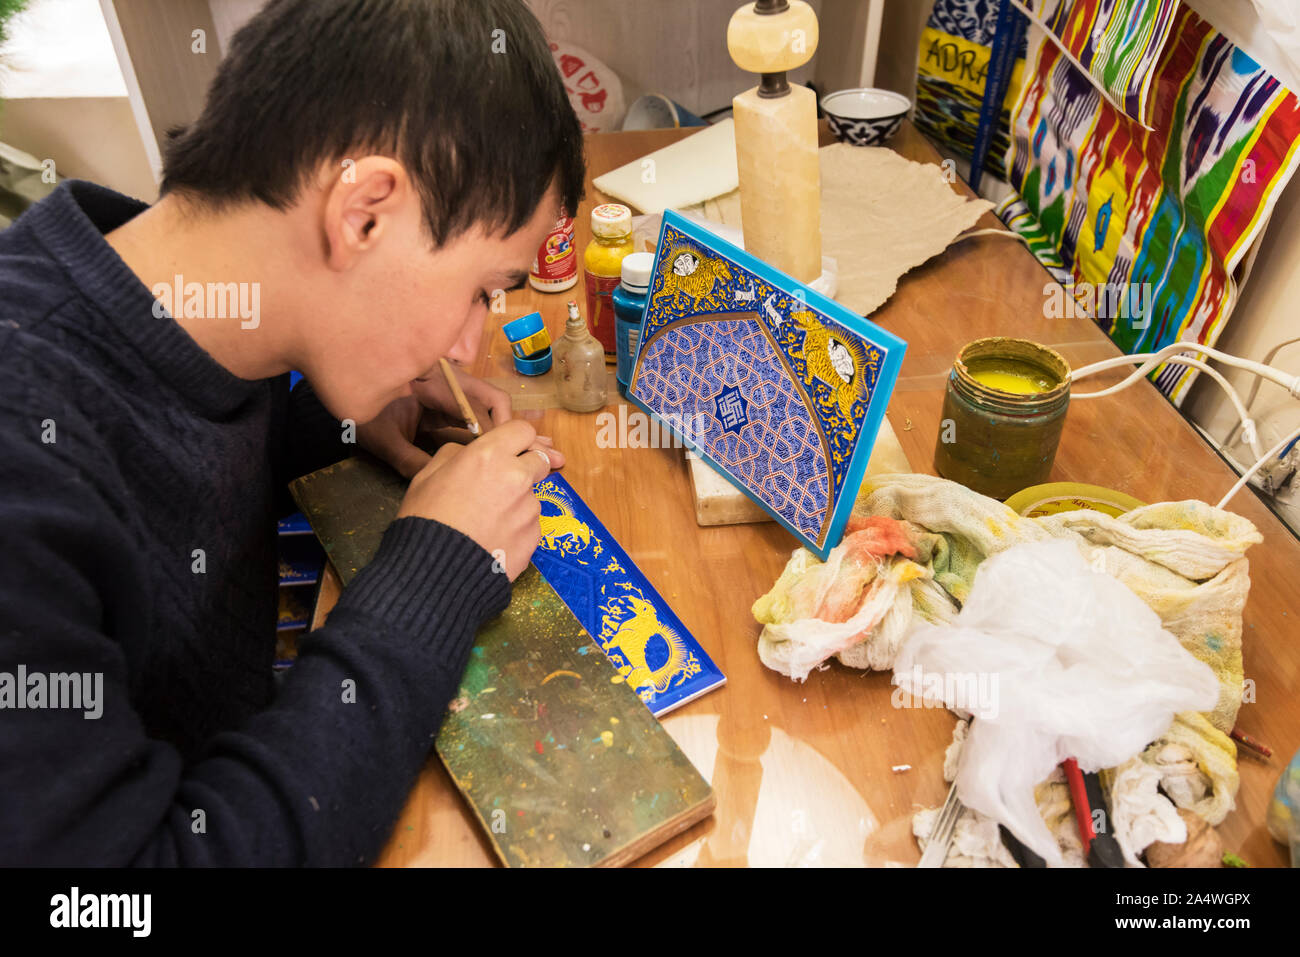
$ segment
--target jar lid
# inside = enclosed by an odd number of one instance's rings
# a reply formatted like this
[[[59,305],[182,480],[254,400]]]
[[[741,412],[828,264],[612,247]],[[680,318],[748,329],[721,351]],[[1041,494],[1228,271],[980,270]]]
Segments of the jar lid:
[[[623,285],[633,289],[644,290],[648,288],[655,258],[654,254],[646,252],[628,254],[622,261],[621,272],[621,280]]]
[[[1069,482],[1036,485],[1021,490],[1005,500],[1005,504],[1022,516],[1035,517],[1079,510],[1090,510],[1116,517],[1143,506],[1143,502],[1123,492],[1094,485]]]
[[[591,211],[591,228],[594,235],[603,238],[617,238],[631,233],[631,211],[627,206],[612,203],[598,205]]]
[[[512,343],[518,342],[544,329],[544,324],[539,310],[531,313],[504,324],[502,328],[508,340]]]
[[[543,351],[527,358],[522,358],[516,355],[514,357],[514,364],[517,371],[522,374],[532,376],[541,375],[549,371],[552,365],[552,349],[548,347]]]

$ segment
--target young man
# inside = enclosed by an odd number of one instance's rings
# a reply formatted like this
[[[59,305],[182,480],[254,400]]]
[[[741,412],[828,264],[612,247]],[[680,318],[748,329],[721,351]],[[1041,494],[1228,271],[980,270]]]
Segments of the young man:
[[[480,624],[503,609],[540,536],[533,484],[564,459],[526,423],[511,419],[506,395],[462,374],[464,386],[496,427],[468,446],[446,446],[431,459],[411,444],[422,403],[455,411],[437,363],[474,357],[493,291],[519,286],[558,209],[576,209],[584,180],[580,130],[538,25],[520,0],[274,0],[236,35],[198,120],[167,143],[162,197],[152,208],[86,183],[68,182],[0,235],[0,862],[7,864],[359,864],[375,859],[432,744]],[[360,424],[359,441],[414,479],[373,563],[345,590],[326,626],[303,641],[296,664],[277,688],[271,678],[276,602],[275,522],[288,480],[351,453],[346,419]],[[290,396],[287,371],[307,377]]]

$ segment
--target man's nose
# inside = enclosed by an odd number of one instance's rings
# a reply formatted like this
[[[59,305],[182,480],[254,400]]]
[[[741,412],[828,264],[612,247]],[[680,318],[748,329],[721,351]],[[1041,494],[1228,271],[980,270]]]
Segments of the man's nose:
[[[477,356],[481,341],[486,309],[479,315],[472,316],[466,324],[462,334],[447,354],[448,358],[464,365],[470,364]]]

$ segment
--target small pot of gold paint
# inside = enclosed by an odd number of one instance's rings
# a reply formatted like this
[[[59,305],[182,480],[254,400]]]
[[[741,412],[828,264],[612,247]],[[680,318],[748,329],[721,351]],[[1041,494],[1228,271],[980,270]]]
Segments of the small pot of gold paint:
[[[1045,482],[1052,468],[1069,402],[1070,367],[1057,351],[1025,339],[997,337],[974,340],[963,348],[957,356],[948,379],[934,465],[940,475],[989,496],[1002,500],[1022,489]]]

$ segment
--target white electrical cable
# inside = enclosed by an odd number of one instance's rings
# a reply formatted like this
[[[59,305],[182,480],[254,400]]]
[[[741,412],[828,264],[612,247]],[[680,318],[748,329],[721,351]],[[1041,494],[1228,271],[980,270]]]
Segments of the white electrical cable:
[[[1239,358],[1198,343],[1174,342],[1154,353],[1125,355],[1091,364],[1072,372],[1071,382],[1109,369],[1140,362],[1139,366],[1122,381],[1108,388],[1090,393],[1072,393],[1071,399],[1097,398],[1114,394],[1132,385],[1161,363],[1165,362],[1197,368],[1208,373],[1227,393],[1243,425],[1247,428],[1247,438],[1257,458],[1218,505],[1221,509],[1258,471],[1277,457],[1287,445],[1300,438],[1299,428],[1267,453],[1260,454],[1254,423],[1235,389],[1225,378],[1199,359],[1182,353],[1203,354],[1233,367],[1243,369],[1284,388],[1294,398],[1300,399],[1300,376],[1293,376],[1262,363]],[[1252,391],[1252,404],[1258,385],[1256,381],[1256,389]],[[1269,356],[1276,354],[1280,345]]]
[[[1018,232],[990,227],[970,230],[959,234],[953,241],[956,242],[972,237],[989,235],[994,236],[1001,236],[1018,240],[1024,243],[1028,247],[1028,240]]]
[[[1140,359],[1145,361],[1124,383],[1100,393],[1081,394],[1073,397],[1086,398],[1109,394],[1138,380],[1153,368],[1166,360],[1169,356],[1184,352],[1203,354],[1235,367],[1244,369],[1271,381],[1287,390],[1295,398],[1300,399],[1300,376],[1293,376],[1258,362],[1239,358],[1198,343],[1174,342],[1154,353],[1125,355],[1091,364],[1073,372],[1072,381],[1103,371],[1128,364]]]
[[[1244,473],[1233,487],[1220,501],[1216,507],[1223,509],[1229,500],[1247,484],[1252,476],[1261,468],[1278,457],[1286,446],[1300,437],[1300,428],[1298,428],[1271,449]]]
[[[1300,342],[1300,337],[1296,337],[1277,344],[1260,360],[1267,365],[1271,364],[1278,353],[1287,346]],[[1261,384],[1261,378],[1256,378],[1252,384],[1250,392],[1245,401],[1248,413],[1253,406]],[[1221,442],[1221,446],[1226,449],[1230,447],[1236,435],[1237,429],[1241,427],[1241,423],[1237,423]]]
[[[1172,356],[1163,361],[1173,364],[1197,368],[1208,375],[1222,387],[1235,409],[1240,419],[1240,424],[1247,426],[1247,439],[1252,451],[1258,459],[1262,454],[1253,421],[1249,417],[1246,407],[1237,391],[1223,375],[1206,363],[1188,356]],[[1105,390],[1091,393],[1072,394],[1071,398],[1095,398],[1113,394],[1142,377],[1140,368],[1122,382]],[[1131,360],[1140,361],[1140,357],[1128,356]]]
[[[1244,438],[1258,460],[1262,455],[1258,437],[1258,432],[1253,419],[1250,418],[1248,408],[1241,398],[1234,386],[1217,370],[1205,363],[1190,357],[1178,356],[1165,360],[1173,363],[1197,368],[1204,372],[1219,384],[1232,402],[1239,417],[1239,424],[1245,428]]]

